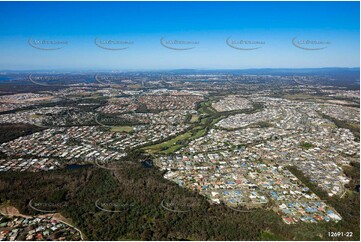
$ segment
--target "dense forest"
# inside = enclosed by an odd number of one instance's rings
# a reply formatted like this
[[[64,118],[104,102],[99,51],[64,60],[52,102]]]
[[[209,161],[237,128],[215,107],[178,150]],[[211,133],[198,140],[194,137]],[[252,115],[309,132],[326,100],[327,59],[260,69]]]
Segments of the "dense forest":
[[[44,129],[37,126],[36,126],[28,124],[0,124],[0,143],[8,142],[9,141],[17,138],[21,136],[24,136],[29,135],[35,132],[37,132],[42,130]]]
[[[94,167],[89,167],[72,170],[65,169],[48,172],[30,173],[8,172],[2,173],[0,177],[0,202],[9,201],[23,213],[30,214],[40,213],[28,206],[31,200],[41,203],[49,203],[57,205],[56,209],[72,220],[73,224],[83,231],[87,239],[92,240],[258,240],[262,239],[267,240],[330,240],[334,239],[345,240],[359,240],[359,193],[353,192],[341,199],[324,197],[327,203],[335,207],[345,219],[338,223],[329,223],[285,225],[276,213],[270,210],[258,209],[243,213],[235,211],[223,205],[210,205],[205,198],[197,193],[184,189],[162,177],[163,173],[155,168],[146,168],[139,163],[133,163],[124,169],[114,170],[107,170]],[[328,237],[328,231],[352,231],[354,236],[350,238],[341,237],[337,238]],[[308,184],[308,180],[302,174],[292,170],[298,176],[317,193],[322,196],[322,191],[317,191],[317,187],[312,184]],[[168,207],[186,212],[174,212],[164,209],[161,205],[165,200]],[[97,204],[104,208],[115,212],[98,209]]]

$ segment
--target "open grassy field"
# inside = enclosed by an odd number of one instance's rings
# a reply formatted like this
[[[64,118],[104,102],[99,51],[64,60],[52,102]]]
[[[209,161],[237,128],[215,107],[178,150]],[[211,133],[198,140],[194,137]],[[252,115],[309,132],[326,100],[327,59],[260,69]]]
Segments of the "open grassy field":
[[[192,123],[198,122],[200,117],[199,115],[193,114],[190,121]]]
[[[180,149],[190,140],[196,139],[205,135],[206,133],[206,128],[205,128],[201,126],[197,126],[191,130],[187,131],[187,132],[167,141],[157,144],[149,146],[143,148],[146,152],[152,154],[157,153],[166,154],[170,154]]]
[[[110,131],[115,132],[127,132],[127,133],[132,131],[133,129],[133,127],[131,126],[113,126]]]
[[[41,117],[41,115],[33,114],[31,114],[30,117],[32,119],[36,119]]]
[[[165,151],[174,146],[178,143],[177,142],[188,139],[192,135],[191,131],[189,131],[165,142],[149,146],[143,148],[147,153],[151,153],[151,154],[160,152],[161,151]]]

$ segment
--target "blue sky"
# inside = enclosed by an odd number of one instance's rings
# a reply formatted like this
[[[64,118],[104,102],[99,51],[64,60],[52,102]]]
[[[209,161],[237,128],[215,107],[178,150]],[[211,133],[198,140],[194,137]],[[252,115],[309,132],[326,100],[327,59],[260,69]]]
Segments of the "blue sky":
[[[360,52],[359,25],[359,2],[145,2],[0,2],[0,70],[57,69],[129,70],[195,68],[203,69],[270,68],[341,67],[359,67]],[[65,41],[61,49],[48,51],[35,48],[28,44],[30,38],[34,40],[42,40]],[[127,49],[114,51],[100,48],[94,44],[95,38],[99,40],[128,41],[133,43],[127,45]],[[176,50],[162,46],[159,41],[162,37],[166,40],[180,40],[197,42],[184,47],[195,47],[188,50]],[[254,50],[239,50],[226,44],[227,37],[231,41],[241,40],[261,42],[262,44],[237,45],[239,47],[260,47]],[[295,46],[292,42],[293,37],[298,41],[303,40],[318,41],[322,44],[302,46],[312,49],[325,46],[323,50],[306,50]],[[107,45],[113,48],[119,45]]]

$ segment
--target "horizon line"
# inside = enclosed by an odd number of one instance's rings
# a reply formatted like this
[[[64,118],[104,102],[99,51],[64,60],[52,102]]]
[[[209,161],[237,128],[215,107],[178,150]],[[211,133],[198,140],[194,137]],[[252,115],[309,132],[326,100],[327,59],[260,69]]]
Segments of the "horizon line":
[[[288,67],[266,67],[244,68],[170,68],[160,69],[150,68],[128,69],[101,69],[91,68],[69,69],[66,68],[62,69],[46,69],[48,68],[40,69],[0,69],[0,72],[13,72],[20,71],[18,72],[35,71],[90,71],[88,72],[97,71],[119,71],[123,72],[140,71],[178,71],[182,70],[187,71],[187,70],[192,71],[224,71],[247,70],[277,70],[284,69],[288,70],[307,69],[360,69],[360,67],[354,66],[350,67],[336,66],[329,67],[294,67],[296,68]]]

